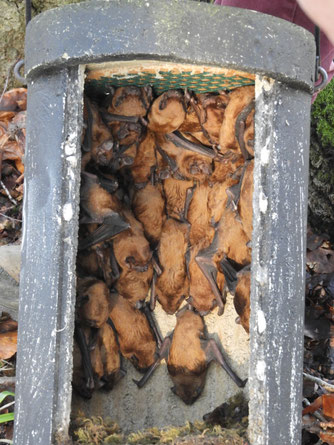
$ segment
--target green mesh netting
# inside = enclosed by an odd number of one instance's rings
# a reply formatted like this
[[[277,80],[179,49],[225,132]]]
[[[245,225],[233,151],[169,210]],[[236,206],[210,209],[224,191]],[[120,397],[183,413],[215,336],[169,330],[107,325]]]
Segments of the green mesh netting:
[[[111,77],[102,77],[98,80],[94,79],[87,80],[86,88],[90,91],[102,94],[108,91],[111,86],[115,87],[122,86],[133,85],[140,86],[151,85],[157,94],[161,94],[165,91],[172,89],[183,89],[187,88],[198,93],[211,92],[222,90],[230,90],[239,87],[249,85],[254,85],[254,80],[249,78],[238,75],[231,76],[229,77],[223,74],[204,73],[196,74],[192,74],[187,72],[179,73],[175,73],[163,71],[159,71],[158,73],[142,72],[133,75],[129,74],[125,75],[119,75],[115,74]]]

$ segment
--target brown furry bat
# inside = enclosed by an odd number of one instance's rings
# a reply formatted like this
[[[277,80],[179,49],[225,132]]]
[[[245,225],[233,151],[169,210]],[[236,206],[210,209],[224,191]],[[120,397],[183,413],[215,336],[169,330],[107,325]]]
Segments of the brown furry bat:
[[[241,222],[237,220],[234,212],[229,209],[226,209],[219,223],[218,230],[217,260],[220,261],[225,256],[237,263],[244,266],[251,262],[251,249],[248,244],[250,240],[244,231]]]
[[[125,376],[125,372],[121,367],[121,360],[119,348],[115,334],[112,328],[108,323],[104,323],[98,330],[96,337],[96,343],[91,352],[91,358],[95,381],[95,386],[110,390],[113,389],[114,385],[123,377]]]
[[[238,184],[238,179],[229,178],[223,182],[216,182],[212,184],[209,190],[207,201],[207,205],[210,216],[210,220],[212,225],[214,225],[220,221],[224,212],[229,201],[229,188],[233,187],[236,184]]]
[[[90,327],[99,328],[107,321],[109,314],[111,301],[110,300],[110,293],[105,283],[104,282],[91,277],[77,279],[77,315],[80,323]]]
[[[210,246],[206,242],[202,244],[198,244],[192,247],[189,265],[190,283],[190,289],[189,293],[192,298],[190,301],[193,306],[202,313],[211,309],[210,305],[214,304],[214,297],[220,309],[218,314],[222,315],[225,301],[225,284],[233,293],[235,285],[235,275],[234,262],[240,268],[251,262],[251,250],[249,246],[249,240],[242,227],[241,222],[237,220],[234,212],[227,208],[215,229],[215,234]],[[203,272],[203,277],[197,273],[199,269]]]
[[[123,356],[129,359],[139,372],[145,372],[148,367],[152,365],[156,357],[157,342],[153,334],[147,318],[141,311],[135,308],[124,298],[118,294],[111,294],[111,310],[109,316],[117,332],[120,349]]]
[[[112,135],[108,127],[103,122],[99,112],[98,107],[87,98],[85,98],[85,106],[87,118],[87,126],[83,146],[83,151],[86,152],[83,156],[82,163],[82,168],[84,171],[88,162],[92,161],[99,166],[108,166],[112,162],[114,155],[114,149],[113,151],[114,144]]]
[[[229,101],[229,96],[225,93],[218,94],[208,93],[193,95],[190,99],[190,105],[200,124],[200,129],[196,131],[190,129],[189,133],[203,144],[209,144],[214,146],[218,145],[220,128],[222,124],[225,111],[225,109]],[[187,131],[185,126],[181,126],[180,131]]]
[[[147,130],[147,134],[138,146],[136,155],[133,163],[130,168],[132,179],[136,187],[137,183],[139,186],[148,182],[150,178],[152,173],[152,169],[156,165],[155,146],[155,138],[153,133]]]
[[[169,218],[165,223],[162,230],[158,251],[159,262],[162,268],[162,274],[157,277],[156,286],[157,297],[165,312],[169,314],[174,314],[177,310],[185,297],[188,293],[188,280],[186,270],[186,254],[188,246],[188,225]],[[154,297],[154,290],[151,290],[151,303]],[[152,303],[150,308],[154,307],[154,303]]]
[[[226,298],[225,280],[224,275],[220,272],[211,258],[211,254],[207,255],[205,248],[208,243],[204,240],[203,242],[199,242],[190,248],[190,258],[188,266],[189,276],[189,298],[187,301],[202,315],[206,315],[218,305],[219,307],[218,315],[222,315]],[[206,256],[208,256],[209,264],[206,263]]]
[[[251,276],[250,267],[246,266],[237,273],[237,282],[235,291],[234,302],[235,309],[239,317],[238,316],[240,323],[247,333],[249,333],[250,304],[250,294]]]
[[[252,220],[253,216],[252,207],[253,185],[253,180],[254,160],[251,160],[247,166],[242,179],[242,183],[241,187],[240,198],[238,205],[238,210],[244,231],[250,240],[252,237]]]
[[[101,279],[103,279],[109,289],[119,277],[119,273],[118,269],[116,270],[115,264],[113,261],[113,256],[110,247],[107,242],[105,246],[103,243],[99,243],[89,250],[87,251],[79,252],[77,256],[77,267],[81,275],[92,276]]]
[[[90,173],[84,172],[82,176],[81,197],[80,204],[86,215],[81,218],[81,223],[102,223],[105,218],[112,214],[121,210],[121,204],[116,195],[110,193],[102,187],[97,176]]]
[[[165,208],[165,201],[160,191],[160,186],[148,183],[145,187],[136,191],[132,203],[132,207],[134,214],[139,221],[143,224],[144,232],[148,240],[155,246],[159,241],[161,234],[162,227],[166,219]]]
[[[154,100],[148,114],[148,128],[152,131],[159,133],[169,133],[177,130],[184,120],[185,118],[185,111],[184,98],[182,93],[176,90],[169,90]]]
[[[214,339],[208,339],[205,332],[205,327],[202,317],[190,310],[184,310],[178,314],[177,324],[172,335],[168,337],[166,337],[160,349],[159,357],[140,381],[134,381],[139,388],[143,387],[162,359],[166,359],[168,372],[174,384],[172,391],[188,405],[193,404],[201,394],[204,388],[207,370],[212,360],[217,361],[219,365],[223,367],[236,384],[240,387],[244,387],[246,383],[239,378],[228,365]]]
[[[166,138],[162,137],[157,139],[157,143],[162,151],[171,159],[173,163],[170,167],[175,177],[175,171],[185,179],[191,180],[191,179],[202,182],[208,179],[212,172],[212,162],[214,154],[212,149],[196,144],[191,143],[187,139],[183,139],[177,134],[171,134],[166,136]],[[210,155],[206,155],[208,151]],[[175,165],[174,170],[173,165]]]
[[[90,226],[94,223],[102,224],[99,226],[87,227],[89,234],[79,242],[79,250],[86,249],[103,241],[110,239],[125,230],[129,228],[129,224],[121,214],[122,206],[116,195],[110,193],[101,186],[96,175],[85,172],[82,175],[81,200],[81,207],[84,213],[80,218],[80,222]]]
[[[164,193],[166,200],[166,212],[169,217],[183,221],[187,220],[188,209],[192,194],[195,188],[193,181],[179,180],[172,178],[167,178],[163,183],[163,187]]]
[[[223,154],[230,150],[237,152],[242,153],[245,159],[247,159],[249,155],[244,143],[244,134],[247,118],[254,108],[254,86],[244,86],[246,87],[241,87],[234,90],[228,95],[230,99],[225,111],[224,119],[220,130],[219,139],[220,149]],[[249,121],[247,125],[253,125]]]
[[[214,234],[214,229],[211,220],[211,212],[208,206],[210,193],[212,193],[212,188],[205,184],[199,184],[194,190],[192,198],[189,205],[189,209],[187,215],[187,219],[190,224],[190,233],[189,237],[191,245],[197,244],[199,242],[203,244],[209,245],[213,238]]]
[[[92,329],[86,326],[81,326],[77,322],[75,326],[74,336],[75,340],[74,344],[73,367],[72,386],[82,397],[89,399],[91,398],[95,387],[95,382],[89,347]]]
[[[141,88],[134,86],[128,86],[124,87],[120,87],[116,89],[113,95],[105,100],[104,105],[109,113],[126,116],[145,116],[147,112],[151,102],[152,98],[152,91],[150,87]]]
[[[116,260],[121,269],[119,278],[116,284],[116,289],[127,299],[134,305],[139,301],[145,300],[149,289],[153,274],[153,270],[151,262],[152,257],[152,253],[148,242],[144,235],[143,227],[141,223],[133,216],[132,212],[124,209],[123,213],[131,228],[119,234],[113,241],[113,252]]]

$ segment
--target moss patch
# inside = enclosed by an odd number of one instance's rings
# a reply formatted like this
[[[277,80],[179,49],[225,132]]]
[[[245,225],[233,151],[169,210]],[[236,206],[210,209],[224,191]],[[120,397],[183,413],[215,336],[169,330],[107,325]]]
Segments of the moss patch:
[[[309,201],[309,222],[314,231],[324,232],[330,235],[332,242],[334,239],[334,173],[333,169],[334,155],[334,81],[332,80],[326,88],[320,92],[312,108],[311,140],[310,149]]]
[[[316,131],[319,141],[325,146],[329,146],[334,148],[334,83],[332,80],[325,89],[319,93],[317,98],[313,106],[312,111],[312,123]]]
[[[110,420],[99,417],[86,418],[83,416],[79,416],[72,421],[72,434],[75,444],[95,445],[100,444],[104,445],[109,444],[140,445],[162,444],[183,445],[195,445],[199,444],[204,445],[226,444],[233,445],[247,445],[246,432],[245,425],[235,425],[236,428],[224,429],[219,426],[209,426],[204,422],[196,422],[192,423],[188,422],[185,426],[177,427],[169,427],[161,429],[156,428],[152,428],[126,435],[122,434],[118,425]]]
[[[71,427],[71,435],[73,436],[75,444],[85,444],[89,445],[108,444],[119,444],[123,443],[124,436],[121,433],[121,431],[117,424],[110,419],[102,419],[102,417],[96,416],[90,418],[86,418],[80,413],[76,418],[72,420]]]

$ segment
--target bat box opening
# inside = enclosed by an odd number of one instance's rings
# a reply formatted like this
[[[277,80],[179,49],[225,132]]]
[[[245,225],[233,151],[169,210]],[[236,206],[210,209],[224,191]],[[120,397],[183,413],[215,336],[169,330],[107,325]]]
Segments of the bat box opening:
[[[81,142],[82,158],[75,341],[72,409],[74,418],[81,411],[86,417],[97,416],[112,418],[121,428],[124,434],[145,428],[183,425],[198,420],[238,392],[245,391],[249,357],[248,336],[251,250],[254,135],[254,75],[223,68],[148,61],[131,61],[87,66],[84,105],[84,129]]]

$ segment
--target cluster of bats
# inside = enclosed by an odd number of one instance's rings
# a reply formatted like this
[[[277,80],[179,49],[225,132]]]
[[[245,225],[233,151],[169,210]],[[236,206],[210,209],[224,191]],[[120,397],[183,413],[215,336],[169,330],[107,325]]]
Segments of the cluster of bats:
[[[187,404],[192,404],[202,392],[208,367],[213,359],[220,364],[240,388],[245,384],[228,365],[214,339],[208,337],[203,317],[218,306],[218,315],[223,314],[227,291],[232,292],[239,321],[247,332],[249,328],[249,312],[252,212],[254,122],[254,86],[241,87],[229,92],[195,94],[187,90],[169,90],[155,98],[151,87],[128,86],[111,89],[108,95],[98,99],[85,99],[84,116],[84,133],[82,137],[82,166],[81,205],[77,267],[77,293],[75,338],[81,352],[80,367],[75,368],[72,385],[85,397],[90,397],[94,388],[111,388],[126,374],[121,363],[124,356],[144,375],[136,384],[140,388],[145,384],[162,359],[166,359],[168,372],[174,384],[172,391]],[[157,300],[167,314],[176,314],[177,322],[172,334],[162,339],[152,316]]]

